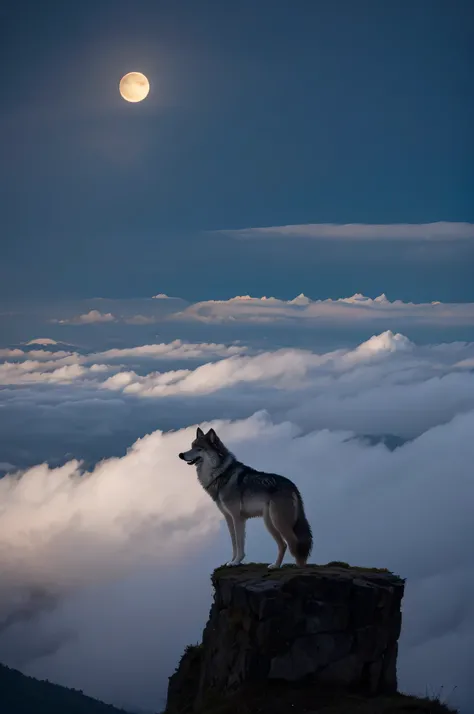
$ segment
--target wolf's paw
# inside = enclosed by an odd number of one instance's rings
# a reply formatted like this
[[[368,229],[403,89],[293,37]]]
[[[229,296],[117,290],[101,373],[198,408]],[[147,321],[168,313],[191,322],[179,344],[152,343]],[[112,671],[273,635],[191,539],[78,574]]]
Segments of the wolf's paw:
[[[242,560],[240,559],[236,560],[235,558],[234,560],[227,562],[226,565],[228,567],[235,567],[241,564]]]

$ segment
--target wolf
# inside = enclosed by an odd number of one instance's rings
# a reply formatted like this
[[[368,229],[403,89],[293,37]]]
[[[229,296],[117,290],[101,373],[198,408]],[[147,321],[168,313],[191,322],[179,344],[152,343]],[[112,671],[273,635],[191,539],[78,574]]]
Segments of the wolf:
[[[196,466],[198,479],[224,516],[228,527],[232,543],[233,555],[227,566],[238,566],[245,558],[245,527],[247,518],[263,517],[265,525],[277,544],[278,550],[276,561],[267,567],[271,569],[280,567],[288,547],[298,566],[305,567],[313,545],[312,530],[306,517],[302,497],[296,485],[289,479],[281,475],[259,471],[243,464],[227,448],[212,428],[205,434],[199,426],[190,450],[179,454],[179,458],[191,466]]]

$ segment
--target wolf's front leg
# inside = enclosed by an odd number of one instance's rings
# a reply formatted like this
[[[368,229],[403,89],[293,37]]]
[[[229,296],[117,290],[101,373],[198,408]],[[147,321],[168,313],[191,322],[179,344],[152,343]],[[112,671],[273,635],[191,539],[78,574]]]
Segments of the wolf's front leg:
[[[232,561],[225,564],[230,566],[236,558],[237,553],[236,538],[234,525],[234,521],[230,513],[223,512],[228,528],[231,539],[232,545]]]
[[[232,561],[227,565],[234,566],[239,565],[245,557],[245,520],[238,516],[233,516],[233,522],[235,534],[236,542],[236,549],[237,551]]]

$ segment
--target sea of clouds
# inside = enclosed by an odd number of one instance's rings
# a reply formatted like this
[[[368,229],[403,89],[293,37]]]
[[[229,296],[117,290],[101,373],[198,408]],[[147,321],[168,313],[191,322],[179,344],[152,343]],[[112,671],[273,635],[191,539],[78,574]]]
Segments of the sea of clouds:
[[[192,440],[197,425],[213,426],[238,457],[254,466],[290,476],[301,488],[315,535],[314,562],[342,560],[361,565],[386,567],[407,578],[399,661],[399,685],[404,692],[440,694],[467,714],[474,706],[471,676],[474,666],[474,520],[471,513],[474,494],[474,341],[445,338],[454,321],[462,329],[472,326],[474,305],[414,305],[358,296],[338,301],[310,301],[302,295],[293,301],[244,298],[187,305],[162,295],[146,302],[97,306],[98,302],[35,313],[35,322],[18,319],[23,331],[0,348],[0,556],[0,660],[31,675],[62,683],[134,711],[160,711],[168,680],[185,645],[199,639],[211,601],[210,571],[229,558],[230,541],[217,509],[197,483],[195,472],[176,457]],[[276,547],[260,521],[248,524],[247,558],[271,563]],[[111,319],[82,319],[95,310]]]

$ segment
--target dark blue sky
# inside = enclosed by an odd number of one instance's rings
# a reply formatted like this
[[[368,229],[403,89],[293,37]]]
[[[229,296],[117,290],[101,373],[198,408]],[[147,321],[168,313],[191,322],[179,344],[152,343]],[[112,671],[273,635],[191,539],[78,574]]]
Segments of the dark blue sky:
[[[474,247],[456,242],[424,245],[384,242],[357,243],[297,240],[243,242],[202,233],[207,230],[304,223],[412,223],[440,221],[474,221],[473,77],[473,4],[468,0],[371,0],[183,0],[179,2],[104,0],[76,2],[60,0],[4,0],[0,8],[0,59],[4,70],[0,103],[0,207],[2,218],[0,289],[1,296],[133,296],[165,292],[196,300],[246,293],[291,297],[302,291],[313,297],[337,297],[358,291],[411,300],[474,300]],[[131,70],[143,71],[150,78],[151,94],[142,104],[130,104],[121,100],[117,86],[121,76]]]

